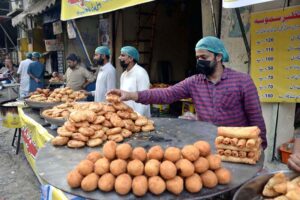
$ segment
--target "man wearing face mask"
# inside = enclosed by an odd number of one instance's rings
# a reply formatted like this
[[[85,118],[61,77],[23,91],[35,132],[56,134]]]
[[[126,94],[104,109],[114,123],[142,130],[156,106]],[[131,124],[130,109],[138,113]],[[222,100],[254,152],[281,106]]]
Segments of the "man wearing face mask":
[[[105,95],[109,90],[117,88],[116,87],[116,71],[113,65],[109,62],[110,56],[110,50],[105,46],[100,46],[95,49],[94,62],[100,67],[99,70],[97,77],[96,83],[96,87],[95,91],[90,92],[94,97],[94,101],[97,102],[104,102],[105,100]]]
[[[196,45],[195,50],[197,62],[196,66],[198,74],[190,77],[170,87],[162,89],[154,89],[136,92],[130,92],[122,90],[113,90],[109,92],[120,95],[122,100],[133,100],[140,103],[147,104],[153,103],[158,104],[169,104],[184,98],[192,98],[195,105],[197,116],[199,120],[209,122],[219,126],[257,126],[261,129],[262,146],[265,150],[267,146],[266,133],[266,129],[262,113],[257,90],[250,76],[226,67],[222,63],[229,61],[229,55],[221,40],[213,36],[209,36],[201,39]]]
[[[131,46],[126,46],[121,48],[121,53],[119,57],[121,67],[122,67],[124,71],[121,76],[120,81],[120,89],[123,90],[131,92],[137,92],[149,89],[150,85],[149,77],[148,74],[144,68],[137,64],[139,60],[139,54],[136,48],[135,48]],[[150,117],[150,105],[144,105],[130,100],[125,102],[125,103],[131,107],[137,112],[140,114],[145,116]]]
[[[72,53],[66,58],[68,67],[64,76],[63,77],[64,80],[66,80],[66,87],[69,87],[75,91],[77,91],[85,89],[87,85],[95,80],[95,79],[91,72],[90,72],[85,68],[79,65],[78,61],[78,57],[74,54]],[[59,73],[55,72],[51,75],[56,76],[58,76],[58,74]]]

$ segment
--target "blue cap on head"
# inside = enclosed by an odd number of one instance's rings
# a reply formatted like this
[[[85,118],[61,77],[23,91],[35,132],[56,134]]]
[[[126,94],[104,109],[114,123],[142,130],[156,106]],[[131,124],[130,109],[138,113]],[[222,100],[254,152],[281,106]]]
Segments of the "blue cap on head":
[[[196,45],[195,50],[207,50],[214,53],[219,53],[223,55],[222,61],[224,62],[228,62],[229,61],[229,57],[228,52],[225,47],[223,43],[220,39],[213,36],[207,36],[198,41]]]
[[[31,59],[32,57],[32,53],[31,52],[27,52],[26,54],[26,58],[27,58]]]
[[[42,55],[38,52],[33,52],[32,55],[33,58],[40,58],[41,56]]]
[[[104,46],[100,46],[95,49],[95,54],[100,54],[110,56],[110,51],[108,47]]]
[[[121,48],[121,53],[127,54],[127,55],[131,57],[138,62],[139,60],[139,54],[138,50],[134,47],[130,46],[125,46]]]

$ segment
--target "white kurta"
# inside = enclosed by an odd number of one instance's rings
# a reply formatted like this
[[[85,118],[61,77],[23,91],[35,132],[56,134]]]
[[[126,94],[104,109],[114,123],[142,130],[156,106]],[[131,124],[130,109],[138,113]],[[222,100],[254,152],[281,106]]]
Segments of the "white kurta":
[[[30,78],[27,72],[28,71],[28,67],[33,61],[27,58],[27,59],[24,60],[20,62],[19,67],[17,73],[18,74],[20,74],[20,97],[23,97],[28,95],[29,91],[29,82]]]
[[[125,91],[134,92],[141,91],[149,89],[150,85],[149,77],[148,74],[145,69],[140,66],[136,63],[131,70],[127,72],[127,70],[122,73],[120,80],[120,89]],[[137,112],[147,117],[150,117],[150,105],[146,105],[134,102],[135,101],[126,101],[125,103],[131,107]]]
[[[92,91],[92,94],[95,98],[95,102],[104,102],[105,100],[105,95],[109,90],[117,88],[116,87],[116,71],[112,64],[110,63],[106,63],[104,66],[100,67],[97,77],[96,83],[96,87],[95,91]]]

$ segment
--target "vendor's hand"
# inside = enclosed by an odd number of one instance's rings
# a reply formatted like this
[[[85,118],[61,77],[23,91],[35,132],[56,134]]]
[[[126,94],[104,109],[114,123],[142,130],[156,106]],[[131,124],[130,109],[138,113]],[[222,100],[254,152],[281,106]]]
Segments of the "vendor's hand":
[[[35,81],[38,83],[41,81],[37,78],[35,78]]]
[[[122,101],[126,101],[130,100],[137,101],[138,99],[138,93],[136,92],[129,92],[122,90],[116,89],[112,89],[114,90],[110,90],[109,93],[108,91],[106,95],[113,94],[120,96],[120,100]]]
[[[293,170],[297,172],[300,172],[300,153],[293,153],[295,154],[291,154],[290,158],[288,160],[288,167]]]
[[[86,96],[91,95],[91,92],[89,92],[85,90],[79,90],[79,92],[84,93]]]
[[[53,72],[52,75],[53,77],[57,77],[58,76],[58,72]]]

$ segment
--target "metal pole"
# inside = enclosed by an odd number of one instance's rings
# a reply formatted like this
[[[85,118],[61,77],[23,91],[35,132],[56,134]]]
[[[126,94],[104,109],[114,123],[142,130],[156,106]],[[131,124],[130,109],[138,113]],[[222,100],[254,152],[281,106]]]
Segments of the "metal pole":
[[[218,24],[218,28],[217,37],[220,38],[221,36],[221,29],[222,15],[222,7],[223,1],[220,1],[219,8],[219,13]]]
[[[72,20],[72,22],[73,26],[79,37],[80,42],[83,48],[85,54],[88,59],[89,62],[91,67],[93,64],[90,58],[87,50],[83,40],[80,32],[76,24],[75,20]]]
[[[1,23],[0,26],[8,39],[9,39],[11,43],[17,51],[17,48],[15,44],[13,42],[11,38],[8,33],[7,33],[5,29],[2,25]]]
[[[217,35],[217,31],[216,22],[214,9],[213,2],[214,1],[210,0],[211,8],[212,17],[214,28],[214,33],[216,37]]]
[[[240,13],[239,8],[235,8],[236,13],[239,24],[241,31],[244,42],[248,56],[249,61],[250,63],[250,49],[247,39],[244,27]]]

